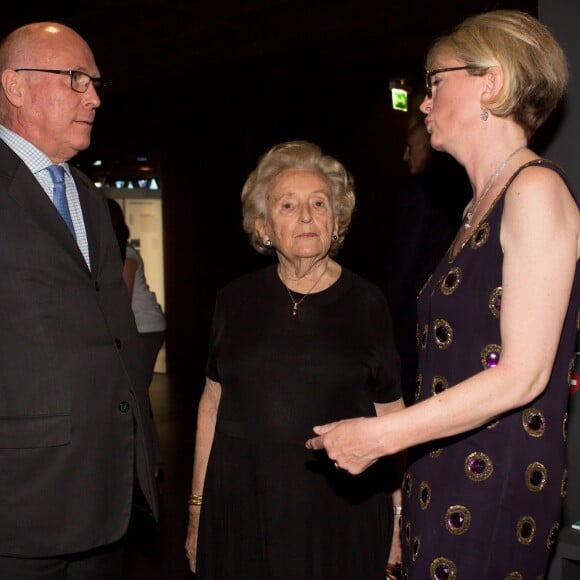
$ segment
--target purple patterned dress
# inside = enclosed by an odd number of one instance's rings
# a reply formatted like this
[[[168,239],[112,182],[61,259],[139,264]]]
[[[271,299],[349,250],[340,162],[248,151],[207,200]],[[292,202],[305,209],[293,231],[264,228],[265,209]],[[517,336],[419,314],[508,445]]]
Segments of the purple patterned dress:
[[[566,489],[565,445],[568,384],[575,347],[580,291],[578,269],[550,384],[543,394],[526,407],[511,411],[482,427],[463,434],[416,447],[410,451],[410,465],[404,479],[403,578],[410,580],[476,580],[535,580],[543,577],[552,547],[557,539],[561,506]],[[418,308],[419,365],[416,398],[420,402],[486,368],[495,366],[501,356],[500,319],[502,283],[502,254],[499,237],[505,192],[517,173],[529,165],[542,165],[563,174],[558,167],[544,160],[536,160],[521,167],[511,178],[489,212],[454,259],[445,256],[419,295]]]

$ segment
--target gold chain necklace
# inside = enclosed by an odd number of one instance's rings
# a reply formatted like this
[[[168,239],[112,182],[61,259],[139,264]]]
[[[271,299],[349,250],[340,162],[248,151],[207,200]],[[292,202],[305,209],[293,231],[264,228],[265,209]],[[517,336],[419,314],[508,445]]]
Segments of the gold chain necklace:
[[[291,313],[292,317],[296,317],[298,314],[298,309],[299,305],[303,302],[319,283],[326,272],[328,267],[328,259],[322,272],[318,278],[309,290],[297,301],[288,287],[283,277],[281,268],[279,265],[278,270],[279,276],[292,302],[292,311]]]
[[[479,199],[471,203],[466,213],[463,224],[464,229],[469,229],[471,226],[471,220],[481,203],[488,193],[498,177],[505,168],[508,162],[520,151],[526,147],[525,145],[519,147],[510,154],[497,168],[487,183]]]

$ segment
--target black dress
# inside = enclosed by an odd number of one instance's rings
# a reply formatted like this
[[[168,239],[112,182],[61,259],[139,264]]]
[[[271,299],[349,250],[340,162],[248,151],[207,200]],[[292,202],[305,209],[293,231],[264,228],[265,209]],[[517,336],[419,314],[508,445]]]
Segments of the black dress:
[[[383,292],[343,267],[340,279],[328,289],[308,296],[300,304],[297,317],[291,317],[291,301],[273,265],[235,280],[218,293],[213,323],[207,372],[208,377],[221,383],[222,392],[215,435],[206,475],[198,544],[197,577],[202,580],[248,579],[255,580],[383,580],[392,535],[391,492],[394,486],[392,465],[384,459],[356,478],[336,469],[325,453],[309,451],[304,447],[313,426],[344,418],[375,415],[373,402],[390,402],[402,397],[396,368],[390,317]]]
[[[578,269],[551,379],[543,394],[526,407],[511,411],[482,427],[458,436],[417,447],[410,454],[410,466],[404,479],[403,568],[408,580],[449,580],[458,579],[523,580],[543,578],[551,549],[557,537],[561,505],[566,485],[565,450],[567,397],[570,368],[574,356],[577,318],[580,298]],[[505,195],[514,174],[488,213],[455,258],[450,255],[442,260],[419,297],[419,366],[417,400],[421,401],[487,368],[495,366],[501,356],[500,324],[503,255],[499,238]],[[527,164],[558,168],[544,161],[537,160]]]

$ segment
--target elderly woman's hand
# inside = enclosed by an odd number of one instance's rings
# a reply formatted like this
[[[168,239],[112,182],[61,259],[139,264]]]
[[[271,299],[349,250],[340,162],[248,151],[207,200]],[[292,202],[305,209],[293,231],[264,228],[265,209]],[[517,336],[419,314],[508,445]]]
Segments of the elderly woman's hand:
[[[199,523],[200,510],[200,506],[189,506],[189,518],[186,542],[185,547],[187,558],[189,563],[190,571],[195,574],[196,570],[197,548]]]

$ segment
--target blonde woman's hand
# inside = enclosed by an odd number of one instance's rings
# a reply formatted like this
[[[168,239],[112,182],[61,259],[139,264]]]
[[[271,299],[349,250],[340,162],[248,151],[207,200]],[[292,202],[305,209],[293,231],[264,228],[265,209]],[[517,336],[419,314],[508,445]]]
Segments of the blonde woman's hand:
[[[376,418],[361,418],[349,419],[314,427],[314,431],[317,436],[310,439],[306,442],[306,448],[313,450],[325,449],[329,458],[334,461],[337,468],[345,470],[354,475],[360,474],[377,461],[381,454],[377,449]]]

